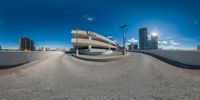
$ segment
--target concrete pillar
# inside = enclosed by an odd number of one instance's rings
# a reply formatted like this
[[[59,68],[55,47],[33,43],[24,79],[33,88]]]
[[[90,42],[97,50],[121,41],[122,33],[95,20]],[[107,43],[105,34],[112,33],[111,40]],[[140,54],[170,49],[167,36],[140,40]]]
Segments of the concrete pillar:
[[[111,50],[111,48],[110,47],[107,49]],[[109,42],[108,45],[109,47],[110,45],[110,44]]]
[[[89,45],[88,48],[90,51],[92,49],[92,45]]]
[[[91,52],[92,46],[93,45],[90,45],[89,44],[88,48]],[[93,37],[89,36],[89,40],[92,40],[92,38]]]
[[[76,48],[76,56],[80,55],[79,54],[79,51],[77,46]]]
[[[93,37],[89,36],[89,40],[92,40],[92,38]]]

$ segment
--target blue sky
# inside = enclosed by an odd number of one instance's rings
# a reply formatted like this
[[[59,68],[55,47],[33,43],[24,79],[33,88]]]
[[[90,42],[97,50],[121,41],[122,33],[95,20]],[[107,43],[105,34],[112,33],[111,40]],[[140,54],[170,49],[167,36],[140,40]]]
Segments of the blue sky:
[[[157,32],[159,37],[159,46],[165,48],[195,49],[196,45],[200,44],[200,5],[199,7],[200,1],[198,0],[83,0],[17,0],[0,0],[0,45],[4,48],[18,48],[19,38],[25,36],[30,38],[35,41],[36,47],[42,46],[46,46],[52,48],[71,48],[71,30],[77,27],[83,30],[87,30],[96,32],[105,36],[109,36],[113,40],[117,40],[121,45],[122,38],[122,34],[120,28],[121,25],[125,24],[128,26],[126,32],[127,42],[137,42],[138,38],[138,29],[141,27],[147,27],[149,32]]]

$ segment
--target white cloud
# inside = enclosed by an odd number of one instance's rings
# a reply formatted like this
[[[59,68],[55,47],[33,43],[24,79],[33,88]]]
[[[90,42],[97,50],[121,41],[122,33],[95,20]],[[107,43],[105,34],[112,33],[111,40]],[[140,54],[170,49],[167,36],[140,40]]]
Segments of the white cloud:
[[[196,17],[191,19],[187,21],[185,22],[187,23],[191,23],[196,25],[200,23],[200,21],[198,17]]]
[[[89,15],[83,15],[83,16],[85,19],[86,20],[91,22],[95,20],[96,18],[97,17],[93,17]]]
[[[113,42],[118,43],[119,43],[118,40],[118,38],[114,38],[113,41]]]
[[[109,38],[110,39],[114,37],[112,36],[107,36],[107,38]]]
[[[161,40],[157,42],[159,43],[159,48],[166,49],[178,49],[178,46],[182,44],[181,43],[177,42],[174,40],[167,40],[169,41],[163,40]]]
[[[146,35],[148,36],[148,40],[151,40],[151,35]]]
[[[89,17],[85,20],[92,21],[96,20],[95,19],[95,17]]]
[[[166,41],[158,41],[158,44],[161,45],[167,45],[169,43]]]
[[[199,19],[197,18],[194,19],[194,24],[198,24],[199,23]]]
[[[131,44],[131,43],[128,42],[127,44],[127,41],[125,45],[127,46]]]
[[[132,38],[127,41],[130,43],[137,43],[139,41],[137,39],[133,38]]]
[[[118,43],[118,41],[117,40],[113,40],[113,42]]]
[[[176,46],[180,45],[180,43],[173,41],[175,40],[170,40],[170,45]]]

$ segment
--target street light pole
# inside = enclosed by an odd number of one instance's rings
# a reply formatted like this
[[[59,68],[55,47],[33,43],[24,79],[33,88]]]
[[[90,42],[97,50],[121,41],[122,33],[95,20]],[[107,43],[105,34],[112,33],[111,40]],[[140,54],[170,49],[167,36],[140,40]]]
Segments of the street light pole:
[[[128,25],[125,25],[121,26],[121,27],[123,35],[123,55],[125,55],[126,51],[126,45],[125,47],[126,42],[125,44],[126,41],[125,36],[125,29],[127,26]]]
[[[76,48],[75,46],[76,50],[76,56],[80,55],[79,54],[78,45],[78,28],[76,28]]]

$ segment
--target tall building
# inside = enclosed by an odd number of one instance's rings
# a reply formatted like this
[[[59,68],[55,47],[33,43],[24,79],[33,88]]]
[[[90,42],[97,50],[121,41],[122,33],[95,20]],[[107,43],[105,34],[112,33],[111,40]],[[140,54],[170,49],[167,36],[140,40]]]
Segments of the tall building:
[[[150,39],[151,44],[150,42],[151,46],[150,45],[151,48],[149,49],[158,49],[158,35],[151,35],[151,41]]]
[[[154,49],[158,49],[158,35],[154,33],[155,34],[150,35],[150,39],[148,39],[148,33],[147,28],[140,28],[139,31],[139,47],[141,50],[150,49],[150,50]]]
[[[151,50],[152,48],[152,41],[153,40],[149,39],[148,40],[147,46],[148,50]]]
[[[128,45],[128,50],[130,51],[138,49],[138,45],[136,44],[130,43],[132,44]]]
[[[33,51],[35,49],[34,44],[34,42],[28,38],[24,37],[20,39],[20,48],[19,49],[23,51]]]
[[[35,50],[34,41],[32,40],[30,40],[30,49],[31,51]]]
[[[37,49],[40,51],[49,51],[49,48],[43,46]]]
[[[142,49],[148,49],[148,33],[147,28],[140,28],[139,31],[139,48]]]
[[[200,50],[200,45],[197,45],[197,50]]]

